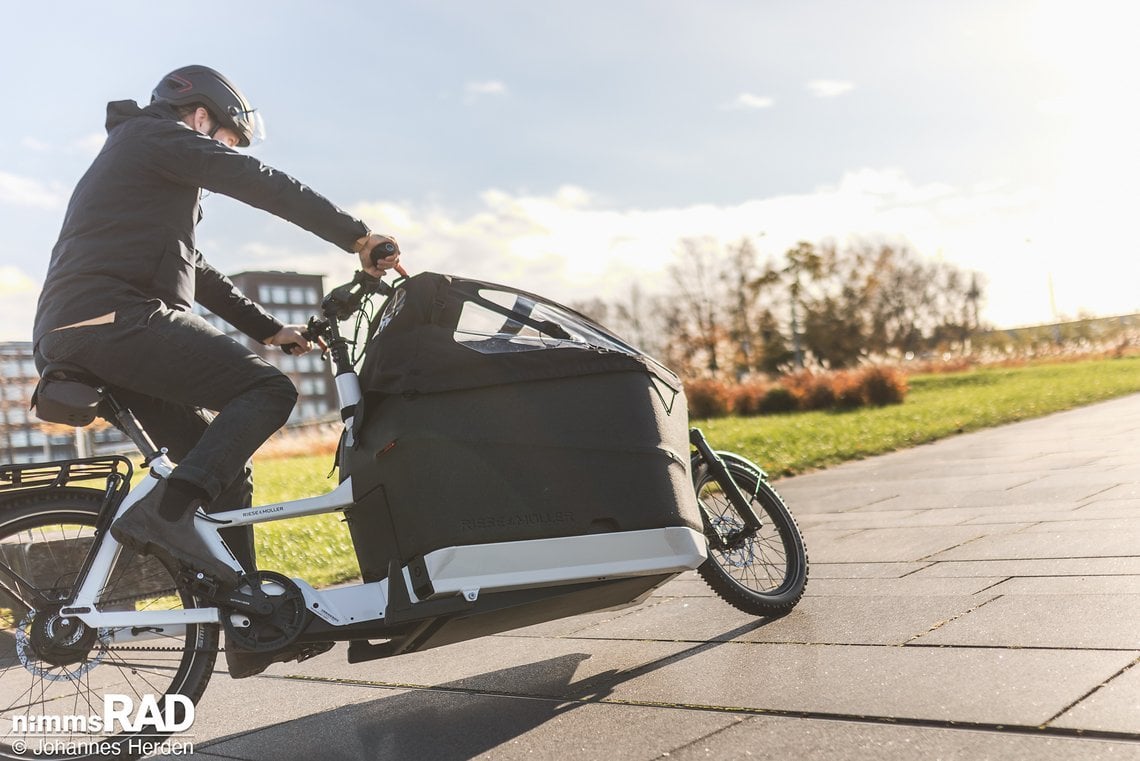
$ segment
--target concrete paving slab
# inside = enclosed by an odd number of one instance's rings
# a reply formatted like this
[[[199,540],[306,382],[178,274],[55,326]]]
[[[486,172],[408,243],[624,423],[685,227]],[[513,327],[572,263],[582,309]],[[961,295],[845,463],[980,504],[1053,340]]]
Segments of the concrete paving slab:
[[[924,569],[932,564],[928,562],[849,562],[831,563],[822,561],[811,554],[812,549],[809,545],[810,567],[810,579],[833,578],[860,579],[890,579],[904,577]]]
[[[1105,490],[1098,492],[1093,496],[1097,498],[1109,500],[1135,500],[1140,498],[1140,485],[1133,483],[1122,483]]]
[[[1118,595],[1140,595],[1140,575],[1127,576],[1119,575],[1109,576],[1052,576],[1022,577],[1007,579],[987,590],[996,595]]]
[[[342,645],[322,657],[299,664],[277,664],[268,673],[280,676],[294,675],[319,679],[343,679],[395,686],[415,686],[424,687],[444,685],[491,692],[543,697],[565,697],[591,693],[596,683],[603,683],[627,673],[656,667],[692,650],[694,643],[681,641],[632,641],[510,636],[493,636],[415,653],[358,664],[347,664]],[[721,636],[732,639],[733,631],[725,631]]]
[[[1026,504],[1044,504],[1050,501],[1050,495],[1036,494],[1026,491],[1015,494],[1010,491],[977,490],[948,493],[934,492],[908,492],[880,503],[875,508],[882,511],[901,510],[963,508],[985,508],[999,510],[1011,505]],[[1077,507],[1077,502],[1071,499],[1063,503],[1063,507]]]
[[[656,589],[652,594],[662,596],[701,596],[712,593],[707,584],[699,575],[697,571],[693,570],[680,574]]]
[[[1113,678],[1056,720],[1049,726],[1078,729],[1125,733],[1140,735],[1140,665],[1133,663],[1125,672]]]
[[[1005,576],[1009,577],[1066,575],[1073,576],[1096,575],[1140,575],[1140,555],[1121,557],[1079,557],[1036,559],[1007,559],[964,561],[946,561],[930,562],[914,572],[915,577],[928,577]]]
[[[313,717],[319,718],[354,704],[376,700],[380,696],[401,692],[396,688],[367,688],[346,684],[327,684],[322,690],[300,685],[288,685],[283,689],[274,689],[275,683],[262,677],[232,680],[223,672],[215,674],[205,694],[196,708],[194,726],[189,730],[170,739],[193,742],[195,756],[208,751],[218,739],[256,733],[280,723]]]
[[[612,611],[605,611],[581,615],[521,628],[508,633],[512,636],[549,637],[559,637],[570,636],[579,631],[600,623],[616,619],[634,612],[640,608],[635,607]]]
[[[866,524],[876,520],[904,521],[923,512],[919,510],[906,511],[902,510],[878,511],[868,509],[866,510],[810,513],[796,516],[797,521],[801,526],[808,525],[817,525],[835,529]]]
[[[936,759],[943,761],[1133,761],[1140,758],[1140,745],[1124,741],[1093,740],[1054,736],[1045,733],[1017,734],[954,728],[904,726],[866,722],[823,720],[788,717],[756,716],[732,725],[723,730],[670,753],[668,761],[754,761],[759,758],[792,759],[799,761],[913,761],[919,759]]]
[[[994,533],[1009,530],[1003,527],[951,527],[928,527],[869,529],[838,538],[822,547],[809,545],[810,557],[818,562],[917,561],[928,557],[941,556],[959,546],[985,538]],[[944,559],[956,559],[952,555]]]
[[[897,470],[891,473],[889,482],[894,486],[894,490],[904,494],[923,493],[937,493],[948,494],[980,491],[997,492],[1014,491],[1019,488],[1039,483],[1042,479],[1036,471],[1006,472],[999,470],[988,473],[971,472],[968,476],[962,471],[955,470],[932,473],[927,465],[923,464],[913,468]]]
[[[992,507],[975,508],[929,508],[909,510],[871,511],[857,511],[842,513],[818,513],[801,518],[797,516],[797,521],[805,531],[822,530],[840,531],[844,529],[891,528],[958,525],[983,525],[995,523],[1015,523],[1026,524],[1044,521],[1067,521],[1079,518],[1079,505],[1059,509],[1054,504],[1004,504],[999,512]],[[1107,519],[1125,517],[1122,510],[1111,515],[1101,516]]]
[[[909,527],[954,525],[967,526],[999,524],[1012,524],[1031,525],[1037,522],[1052,520],[1072,520],[1075,510],[1058,510],[1054,507],[1046,507],[1036,504],[1011,504],[1003,506],[999,513],[992,508],[959,508],[931,509],[923,511],[913,519],[902,522]]]
[[[1031,482],[1031,486],[1042,489],[1054,490],[1072,490],[1076,493],[1084,493],[1091,494],[1091,498],[1129,482],[1118,472],[1113,469],[1101,470],[1097,468],[1083,468],[1059,470],[1045,474]]]
[[[1063,534],[1092,531],[1099,532],[1128,533],[1135,535],[1140,535],[1140,509],[1136,514],[1130,517],[1118,517],[1104,518],[1086,517],[1080,520],[1073,520],[1071,515],[1068,519],[1047,521],[1025,528],[1023,533],[1045,533],[1054,532]]]
[[[1063,504],[1079,505],[1099,497],[1110,499],[1136,496],[1120,490],[1120,485],[1094,482],[1087,484],[1076,484],[1069,486],[1045,486],[1034,483],[1009,490],[1009,501],[1032,502],[1049,500]]]
[[[647,640],[666,632],[686,641],[737,641],[778,643],[857,644],[901,645],[971,610],[982,602],[971,596],[948,596],[910,597],[865,595],[858,597],[813,597],[803,599],[791,613],[777,620],[760,620],[737,611],[718,599],[702,600],[666,600],[625,617],[578,631],[574,636],[582,638]],[[730,638],[723,632],[733,632]]]
[[[1105,531],[1060,532],[1055,530],[1050,532],[990,534],[973,538],[941,551],[930,553],[929,559],[942,561],[959,560],[989,560],[1011,558],[1059,558],[1126,557],[1135,556],[1140,543],[1140,531],[1121,532]]]
[[[818,512],[843,512],[871,506],[897,498],[901,491],[896,487],[885,488],[876,484],[853,483],[849,481],[838,486],[822,485],[787,489],[782,481],[778,487],[782,497],[789,502],[794,501],[797,506],[796,513],[807,515]]]
[[[988,508],[977,510],[977,515],[964,521],[961,525],[970,526],[977,526],[1001,524],[1030,524],[1025,530],[1033,530],[1033,526],[1043,523],[1071,521],[1079,520],[1082,516],[1080,514],[1081,506],[1062,507],[1056,506],[1050,508],[1037,505],[1003,505],[1000,509]],[[1104,518],[1119,517],[1119,513],[1115,513]]]
[[[1071,594],[1004,595],[918,638],[917,643],[923,644],[979,646],[1042,647],[1078,649],[1105,648],[1140,651],[1140,595],[1132,594],[1093,595]]]
[[[858,598],[891,596],[914,598],[933,596],[969,596],[1006,582],[1003,577],[920,577],[913,576],[900,579],[886,579],[812,578],[806,590],[806,596],[833,596]]]
[[[749,644],[733,642],[709,645],[664,667],[611,684],[612,698],[689,705],[747,707],[755,709],[980,723],[998,725],[1041,726],[1136,659],[1134,653],[1095,651],[1026,650],[1013,649]]]
[[[1094,500],[1074,510],[1074,518],[1123,518],[1135,516],[1140,510],[1140,500]]]
[[[370,698],[341,708],[273,724],[255,732],[228,735],[202,746],[198,755],[234,759],[266,759],[268,749],[273,749],[272,758],[282,761],[402,759],[461,760],[480,758],[510,760],[556,757],[560,759],[656,759],[668,754],[671,750],[720,731],[743,719],[738,716],[716,712],[598,704],[433,690],[357,690]],[[334,686],[309,684],[307,691],[317,695]]]

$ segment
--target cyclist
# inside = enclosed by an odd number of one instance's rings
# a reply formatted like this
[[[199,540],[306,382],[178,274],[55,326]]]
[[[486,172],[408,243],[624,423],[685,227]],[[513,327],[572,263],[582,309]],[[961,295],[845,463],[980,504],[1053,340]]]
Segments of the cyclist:
[[[145,108],[130,100],[108,103],[106,143],[73,192],[40,296],[33,333],[37,366],[66,361],[98,377],[129,407],[178,464],[173,473],[111,526],[112,535],[127,547],[213,578],[224,588],[236,586],[240,577],[228,566],[215,558],[192,527],[197,508],[233,509],[251,505],[252,487],[248,462],[255,450],[289,418],[298,391],[285,375],[190,311],[195,300],[259,343],[312,349],[298,325],[284,325],[244,295],[195,248],[195,226],[202,214],[199,203],[202,190],[224,194],[292,222],[344,250],[358,254],[363,269],[376,277],[399,263],[400,250],[392,237],[375,234],[363,223],[295,179],[239,151],[264,136],[262,118],[238,88],[219,72],[204,66],[186,66],[162,77]],[[247,572],[255,567],[251,529],[229,529],[223,536]],[[370,257],[378,245],[389,256],[374,264]]]

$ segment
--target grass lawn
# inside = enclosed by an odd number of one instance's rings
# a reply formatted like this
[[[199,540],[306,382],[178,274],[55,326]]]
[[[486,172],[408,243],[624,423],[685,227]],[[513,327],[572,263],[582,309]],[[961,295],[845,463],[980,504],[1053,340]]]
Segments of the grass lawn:
[[[694,422],[718,448],[736,451],[762,465],[775,478],[928,442],[959,433],[1035,417],[1140,391],[1140,357],[1125,358],[1007,368],[978,369],[959,373],[912,376],[909,380],[910,392],[902,405],[840,412],[811,412],[749,418],[726,418]]]
[[[298,576],[318,587],[359,577],[359,569],[347,527],[342,514],[335,513],[293,519],[257,525],[255,531],[258,567],[278,571],[290,577]],[[322,494],[334,488],[338,483],[337,478],[327,479],[334,455],[324,454],[289,458],[254,459],[254,504],[266,504]]]
[[[792,413],[769,416],[693,421],[718,449],[733,450],[762,465],[774,478],[924,443],[955,434],[1034,417],[1140,391],[1140,357],[978,370],[910,377],[910,392],[902,405],[841,412]],[[323,515],[257,526],[259,566],[302,577],[317,585],[352,579],[359,574],[347,529],[340,515]],[[331,454],[255,461],[255,504],[264,504],[320,494],[332,489],[337,481],[326,479],[332,463]]]

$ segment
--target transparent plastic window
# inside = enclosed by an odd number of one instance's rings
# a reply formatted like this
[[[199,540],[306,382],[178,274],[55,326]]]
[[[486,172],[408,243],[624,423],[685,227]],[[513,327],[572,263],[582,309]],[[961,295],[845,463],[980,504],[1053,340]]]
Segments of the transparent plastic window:
[[[522,294],[485,288],[479,290],[479,295],[486,303],[473,300],[465,301],[453,340],[466,347],[487,354],[513,353],[558,348],[575,348],[593,350],[615,351],[637,357],[640,352],[581,316],[551,303],[539,301]]]

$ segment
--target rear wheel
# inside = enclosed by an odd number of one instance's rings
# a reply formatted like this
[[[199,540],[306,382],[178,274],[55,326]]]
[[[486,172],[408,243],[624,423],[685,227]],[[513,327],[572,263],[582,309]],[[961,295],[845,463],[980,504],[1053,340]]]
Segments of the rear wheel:
[[[753,615],[780,616],[790,612],[805,592],[808,572],[808,560],[802,536],[792,516],[777,493],[769,484],[758,467],[741,458],[723,455],[730,475],[762,523],[761,529],[753,535],[745,531],[745,522],[706,466],[699,467],[694,476],[704,529],[709,541],[709,557],[698,569],[699,574],[720,597],[740,610]]]
[[[78,619],[59,614],[62,602],[70,593],[93,542],[102,492],[82,489],[35,491],[5,502],[0,509],[0,562],[28,582],[29,588],[17,589],[5,574],[0,579],[7,588],[0,592],[0,719],[9,721],[8,732],[0,738],[0,757],[17,759],[44,758],[134,758],[149,751],[144,736],[152,745],[162,739],[147,726],[144,735],[120,734],[120,725],[93,730],[91,716],[103,717],[106,695],[124,696],[135,708],[129,715],[133,722],[146,698],[164,707],[163,695],[181,694],[196,703],[206,688],[217,655],[219,634],[218,625],[193,625],[157,630],[89,628]],[[95,605],[99,610],[130,611],[183,609],[200,606],[199,600],[180,589],[169,569],[152,557],[142,556],[123,548]],[[180,701],[172,701],[177,719]]]

